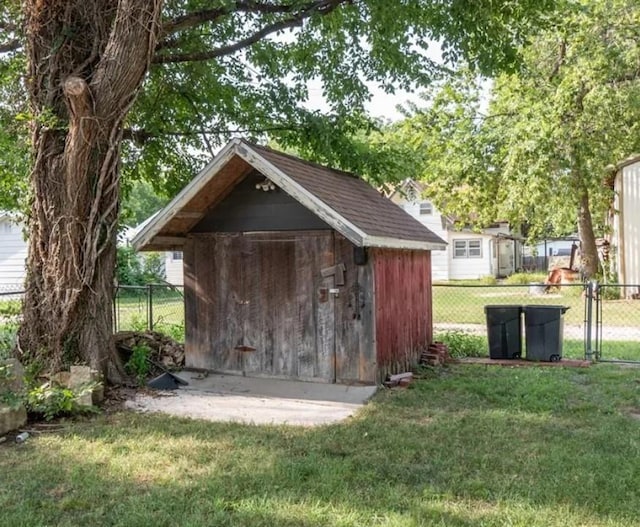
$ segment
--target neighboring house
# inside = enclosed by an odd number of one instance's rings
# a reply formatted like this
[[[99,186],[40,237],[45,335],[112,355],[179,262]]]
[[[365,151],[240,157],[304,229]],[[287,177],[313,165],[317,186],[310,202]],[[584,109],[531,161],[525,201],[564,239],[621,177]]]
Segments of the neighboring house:
[[[520,237],[512,233],[507,222],[498,222],[478,233],[470,229],[455,230],[453,220],[442,214],[428,199],[423,198],[424,188],[419,184],[409,179],[388,194],[391,200],[397,204],[448,243],[448,251],[433,253],[432,258],[433,280],[438,281],[465,279],[477,279],[485,276],[504,277],[509,276],[521,268],[521,244]]]
[[[183,286],[184,282],[183,275],[182,251],[163,251],[163,258],[165,279],[169,284],[177,286]],[[157,212],[135,227],[129,227],[122,233],[121,242],[128,243],[150,222],[153,220],[158,213]]]
[[[556,268],[567,268],[578,269],[580,260],[580,255],[579,251],[580,243],[579,238],[575,235],[556,238],[548,238],[540,241],[533,245],[528,245],[523,248],[523,268],[532,271],[549,271]]]
[[[0,294],[23,290],[26,273],[27,242],[24,237],[24,226],[18,214],[4,211],[0,211]],[[182,256],[181,252],[165,252],[165,275],[168,283],[181,286],[183,283]],[[127,243],[151,218],[137,227],[127,229],[119,242]]]
[[[576,235],[562,238],[550,238],[540,241],[534,246],[535,254],[542,257],[565,256],[570,256],[574,245],[579,246],[579,239]]]
[[[183,256],[182,251],[165,251],[165,271],[166,281],[172,285],[183,286],[184,282],[183,261]]]
[[[640,155],[636,155],[618,164],[614,181],[614,198],[613,209],[610,217],[611,231],[611,241],[610,252],[613,256],[618,282],[624,284],[630,284],[634,287],[623,288],[626,297],[637,297],[640,291]]]
[[[433,337],[432,313],[431,256],[446,247],[445,242],[358,177],[237,139],[227,144],[210,163],[134,238],[133,243],[138,250],[183,250],[185,274],[185,367],[252,376],[263,376],[327,382],[376,384],[388,374],[408,370],[415,365]]]
[[[23,227],[18,215],[4,211],[0,211],[0,293],[19,291],[23,290],[26,271],[27,243],[24,238]]]

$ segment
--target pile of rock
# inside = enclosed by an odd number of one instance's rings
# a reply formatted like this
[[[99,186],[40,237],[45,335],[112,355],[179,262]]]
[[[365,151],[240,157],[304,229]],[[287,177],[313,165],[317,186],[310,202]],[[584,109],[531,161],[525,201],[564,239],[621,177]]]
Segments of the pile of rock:
[[[139,346],[147,346],[151,351],[149,358],[155,362],[170,370],[178,370],[183,368],[184,364],[184,345],[174,340],[170,337],[157,332],[151,331],[138,332],[132,331],[125,331],[116,333],[115,338],[116,345],[122,356],[126,360],[131,354],[134,349]]]
[[[76,402],[81,406],[90,406],[100,404],[104,399],[104,382],[99,372],[87,366],[78,365],[76,366],[71,366],[69,371],[62,371],[51,376],[51,382],[63,387],[71,389],[77,396]],[[85,389],[88,386],[93,386],[90,390]]]

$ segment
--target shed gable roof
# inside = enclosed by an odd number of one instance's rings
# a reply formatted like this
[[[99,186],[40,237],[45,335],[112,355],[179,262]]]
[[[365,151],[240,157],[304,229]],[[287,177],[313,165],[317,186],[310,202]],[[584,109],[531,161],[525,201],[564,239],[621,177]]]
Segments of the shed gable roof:
[[[254,168],[357,246],[427,250],[445,249],[446,243],[423,225],[360,178],[348,173],[332,169],[241,140],[235,139],[228,143],[213,161],[208,165],[147,225],[134,237],[133,244],[138,250],[159,250],[179,248],[187,234],[211,207],[215,206]]]

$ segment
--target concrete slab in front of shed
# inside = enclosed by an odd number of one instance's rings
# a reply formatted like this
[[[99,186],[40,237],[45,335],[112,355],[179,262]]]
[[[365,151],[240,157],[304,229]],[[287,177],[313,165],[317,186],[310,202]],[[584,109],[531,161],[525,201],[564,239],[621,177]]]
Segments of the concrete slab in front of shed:
[[[173,392],[165,392],[160,397],[138,394],[134,400],[128,402],[127,407],[135,410],[167,413],[172,415],[216,421],[229,421],[260,424],[284,424],[306,426],[322,425],[338,422],[352,415],[372,397],[376,390],[376,386],[356,386],[316,383],[212,374],[203,378],[197,373],[186,371],[178,373],[179,377],[188,381],[189,385]]]

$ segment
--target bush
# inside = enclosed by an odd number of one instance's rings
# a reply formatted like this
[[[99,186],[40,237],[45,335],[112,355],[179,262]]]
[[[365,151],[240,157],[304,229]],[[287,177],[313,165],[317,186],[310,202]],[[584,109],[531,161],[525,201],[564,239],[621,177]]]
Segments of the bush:
[[[133,346],[133,351],[131,356],[125,365],[125,370],[131,375],[135,376],[139,384],[143,385],[146,378],[150,370],[150,362],[147,360],[151,353],[151,349],[146,345],[141,345]]]
[[[15,375],[13,369],[13,365],[8,363],[0,363],[0,403],[8,405],[11,407],[19,406],[22,401],[23,394],[12,391],[9,386],[15,379]]]
[[[15,347],[18,329],[18,324],[14,322],[8,322],[0,325],[0,360],[10,357],[13,349]]]
[[[619,300],[621,297],[621,291],[620,287],[616,286],[608,285],[600,285],[598,290],[600,297],[604,300]]]
[[[185,339],[185,328],[184,323],[177,324],[161,323],[163,322],[154,324],[154,331],[164,334],[170,337],[177,342],[184,343]]]
[[[49,421],[56,417],[60,416],[77,414],[96,411],[95,407],[91,406],[85,406],[78,403],[79,398],[88,393],[92,393],[98,383],[88,383],[78,390],[74,390],[65,387],[59,386],[49,380],[39,386],[28,388],[25,399],[25,405],[28,411],[42,416],[45,420]]]
[[[480,278],[478,282],[483,285],[495,285],[497,284],[497,280],[494,276],[490,275],[488,275]]]
[[[516,273],[508,277],[504,281],[504,283],[510,285],[527,285],[531,283],[540,283],[545,281],[546,277],[546,273],[531,273],[523,272],[521,273]]]
[[[144,256],[140,256],[132,247],[129,246],[117,247],[117,272],[116,270],[118,284],[125,285],[145,285],[151,283],[165,282],[164,262],[162,253],[150,253]]]
[[[0,303],[0,316],[16,316],[21,314],[22,308],[22,302],[19,300],[2,300]]]
[[[452,330],[436,334],[433,340],[443,342],[448,346],[450,355],[454,358],[475,357],[483,357],[487,355],[487,342],[485,337],[479,335],[475,335],[459,330]]]

